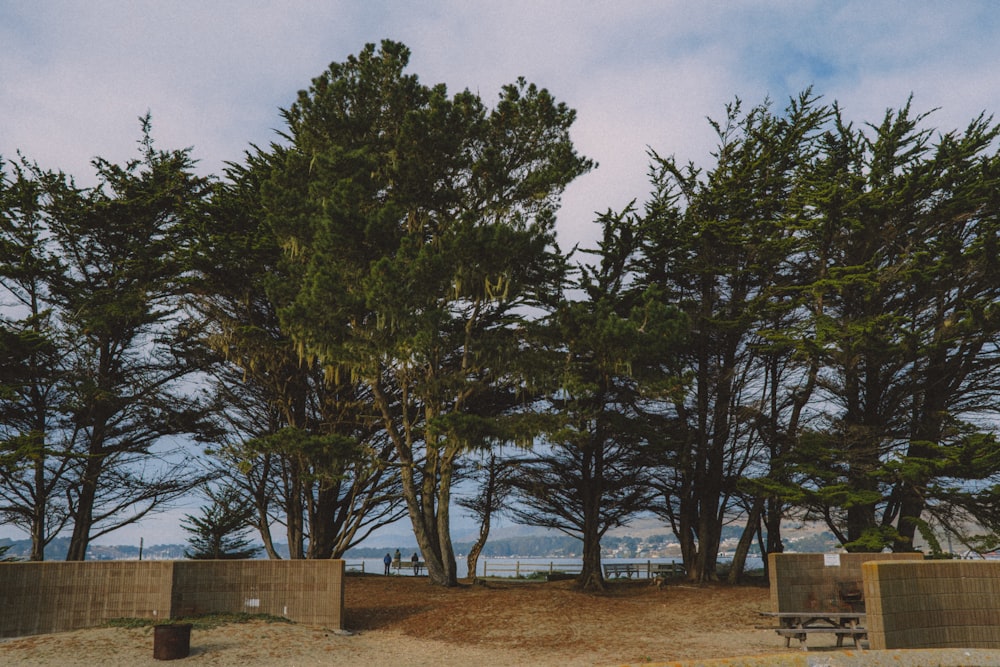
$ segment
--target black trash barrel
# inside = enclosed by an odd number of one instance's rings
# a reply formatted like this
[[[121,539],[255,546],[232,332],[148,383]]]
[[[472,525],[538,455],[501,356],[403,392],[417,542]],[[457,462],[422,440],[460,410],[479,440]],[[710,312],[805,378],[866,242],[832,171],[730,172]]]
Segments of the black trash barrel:
[[[154,649],[153,658],[159,660],[169,660],[185,658],[190,654],[190,636],[192,624],[166,624],[154,626]]]

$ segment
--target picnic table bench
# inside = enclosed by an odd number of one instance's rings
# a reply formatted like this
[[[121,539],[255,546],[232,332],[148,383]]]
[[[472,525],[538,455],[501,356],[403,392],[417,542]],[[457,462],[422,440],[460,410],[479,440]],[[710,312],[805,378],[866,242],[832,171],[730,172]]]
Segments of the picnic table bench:
[[[790,647],[791,638],[799,639],[801,650],[807,650],[807,637],[811,634],[832,634],[836,636],[838,647],[842,647],[844,639],[848,637],[853,640],[855,648],[861,649],[861,640],[867,638],[867,631],[864,626],[865,614],[861,612],[831,612],[810,611],[806,612],[760,612],[765,616],[779,619],[779,627],[764,627],[760,629],[772,629],[786,640],[786,647]]]

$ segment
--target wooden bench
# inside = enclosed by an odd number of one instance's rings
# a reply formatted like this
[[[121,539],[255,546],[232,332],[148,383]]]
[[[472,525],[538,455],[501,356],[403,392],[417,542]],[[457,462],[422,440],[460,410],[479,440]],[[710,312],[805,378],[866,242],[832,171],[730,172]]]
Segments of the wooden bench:
[[[401,574],[401,571],[412,570],[415,576],[419,575],[421,571],[426,571],[426,561],[418,561],[415,563],[412,561],[402,561],[394,560],[391,566],[395,569],[397,574]]]
[[[629,579],[634,574],[638,575],[640,571],[640,563],[612,563],[610,564],[604,564],[604,574],[606,578],[613,576],[618,577],[627,576]]]
[[[668,563],[651,563],[649,566],[649,577],[666,576],[677,576],[686,574],[686,571],[682,563],[672,562]]]

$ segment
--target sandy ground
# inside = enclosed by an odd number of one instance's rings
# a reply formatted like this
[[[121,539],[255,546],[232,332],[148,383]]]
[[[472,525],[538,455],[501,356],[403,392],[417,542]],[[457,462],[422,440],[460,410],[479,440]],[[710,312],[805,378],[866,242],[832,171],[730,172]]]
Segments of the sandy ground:
[[[331,666],[444,667],[475,665],[483,667],[536,666],[583,667],[621,665],[688,664],[841,666],[873,665],[877,653],[894,665],[941,664],[1000,665],[1000,652],[983,657],[966,652],[955,659],[940,653],[931,664],[918,661],[914,655],[834,650],[834,639],[821,638],[808,652],[801,651],[793,640],[791,649],[773,632],[756,628],[767,622],[758,615],[769,608],[768,589],[758,586],[693,586],[677,583],[658,589],[644,581],[613,583],[606,594],[577,592],[571,582],[532,583],[498,582],[447,589],[429,585],[424,577],[349,576],[346,583],[346,623],[343,631],[292,624],[255,621],[192,631],[190,656],[167,664],[235,666]],[[0,643],[0,665],[89,666],[140,666],[166,664],[153,658],[153,629],[149,628],[99,628],[8,640]]]

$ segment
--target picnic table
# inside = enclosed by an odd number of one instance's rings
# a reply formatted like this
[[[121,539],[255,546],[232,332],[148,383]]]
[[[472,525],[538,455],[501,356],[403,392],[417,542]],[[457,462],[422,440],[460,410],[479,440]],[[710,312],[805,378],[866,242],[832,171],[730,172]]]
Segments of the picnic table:
[[[867,631],[864,625],[865,619],[865,612],[835,612],[808,611],[804,612],[760,612],[764,616],[778,618],[779,627],[769,627],[761,629],[772,629],[786,640],[786,647],[790,647],[790,640],[794,638],[798,639],[803,650],[808,650],[806,642],[809,634],[832,634],[836,636],[838,647],[842,647],[844,638],[849,637],[853,640],[855,648],[861,649],[860,641],[867,638]]]

